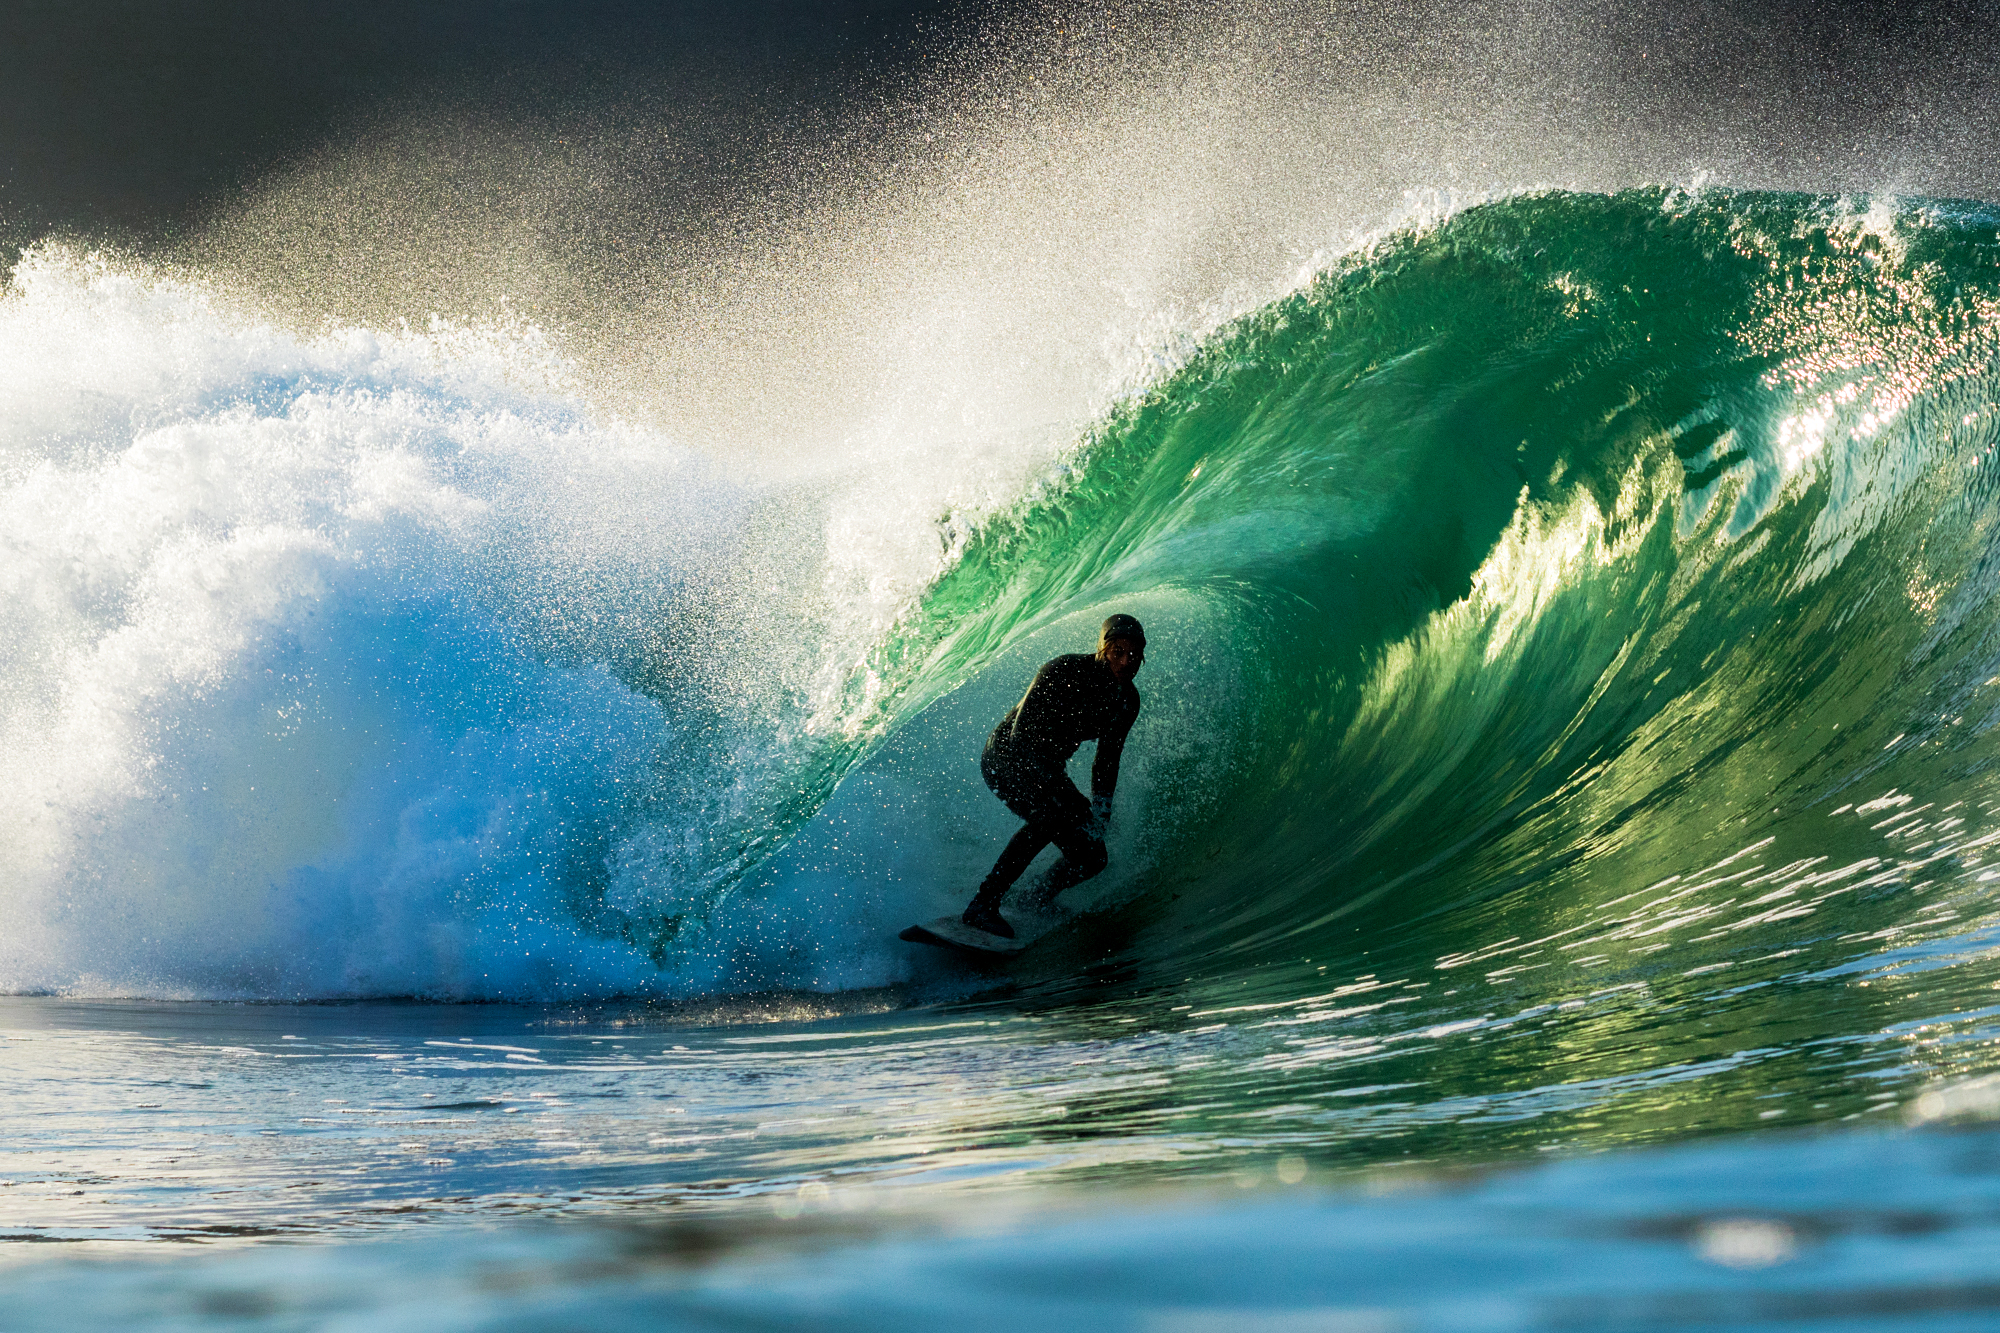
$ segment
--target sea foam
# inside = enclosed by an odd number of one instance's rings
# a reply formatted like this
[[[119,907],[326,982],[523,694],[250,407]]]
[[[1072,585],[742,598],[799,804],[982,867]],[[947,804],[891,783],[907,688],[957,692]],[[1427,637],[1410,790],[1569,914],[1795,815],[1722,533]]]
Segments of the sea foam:
[[[747,493],[656,436],[593,418],[561,393],[559,361],[533,330],[289,333],[240,313],[200,285],[55,247],[26,255],[0,308],[0,611],[9,648],[0,671],[0,990],[122,994],[543,996],[654,985],[658,972],[633,945],[582,925],[683,739],[669,710],[619,677],[687,576],[722,549]]]

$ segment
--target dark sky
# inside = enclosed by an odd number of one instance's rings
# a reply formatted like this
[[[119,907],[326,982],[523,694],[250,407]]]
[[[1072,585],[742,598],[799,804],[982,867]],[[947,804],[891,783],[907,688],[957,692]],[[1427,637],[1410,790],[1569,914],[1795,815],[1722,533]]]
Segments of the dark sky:
[[[593,395],[693,440],[822,441],[836,419],[871,430],[885,403],[976,403],[953,420],[1069,421],[1104,378],[1103,349],[1143,335],[1134,322],[1270,286],[1423,193],[1716,180],[1733,187],[2000,198],[2000,0],[981,0],[9,0],[0,6],[0,255],[50,231],[188,268],[301,329],[526,319],[558,343]]]
[[[444,94],[560,104],[645,66],[700,67],[711,79],[765,89],[782,86],[801,98],[834,97],[862,71],[890,68],[979,7],[948,0],[185,0],[12,0],[0,9],[0,213],[18,229],[60,224],[95,232],[145,232],[186,220],[211,199],[332,134],[408,99]]]
[[[0,8],[0,241],[19,242],[52,226],[110,238],[168,237],[198,227],[244,188],[328,145],[437,106],[557,127],[623,99],[652,98],[642,113],[683,130],[671,180],[712,192],[754,174],[737,148],[712,156],[702,178],[699,133],[744,144],[778,124],[882,102],[945,51],[976,63],[1024,33],[1034,42],[1088,26],[1264,30],[1276,35],[1252,63],[1318,43],[1319,83],[1395,77],[1428,65],[1463,67],[1412,94],[1418,102],[1495,69],[1496,103],[1515,98],[1521,118],[1569,105],[1589,112],[1601,154],[1627,133],[1670,144],[1678,128],[1728,179],[1834,190],[1875,186],[1988,197],[2000,189],[2000,156],[1990,132],[2000,88],[2000,0],[1788,0],[1221,0],[1193,5],[1163,0],[580,0],[11,0]],[[739,98],[721,114],[672,116],[674,102]]]

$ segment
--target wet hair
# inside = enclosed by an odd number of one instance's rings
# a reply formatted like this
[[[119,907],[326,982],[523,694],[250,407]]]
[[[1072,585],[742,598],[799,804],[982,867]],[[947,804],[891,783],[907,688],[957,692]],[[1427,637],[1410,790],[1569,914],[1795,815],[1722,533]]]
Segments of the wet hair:
[[[1116,640],[1134,641],[1143,654],[1146,640],[1140,621],[1129,615],[1120,613],[1111,615],[1103,621],[1100,630],[1098,649],[1100,655],[1109,644]]]

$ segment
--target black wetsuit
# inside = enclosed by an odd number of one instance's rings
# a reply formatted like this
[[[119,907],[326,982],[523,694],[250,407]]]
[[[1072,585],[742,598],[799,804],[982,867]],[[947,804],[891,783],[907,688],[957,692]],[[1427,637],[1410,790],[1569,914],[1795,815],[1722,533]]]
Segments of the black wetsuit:
[[[1027,824],[1011,839],[981,887],[975,902],[995,905],[1044,847],[1053,841],[1063,855],[1044,880],[1043,892],[1052,896],[1100,872],[1108,862],[1104,844],[1092,829],[1091,804],[1068,778],[1065,764],[1086,739],[1098,741],[1092,769],[1092,795],[1108,799],[1115,788],[1123,745],[1140,708],[1140,697],[1130,681],[1119,682],[1093,654],[1070,654],[1048,661],[1037,673],[1026,693],[993,730],[982,755],[981,772],[988,786]]]

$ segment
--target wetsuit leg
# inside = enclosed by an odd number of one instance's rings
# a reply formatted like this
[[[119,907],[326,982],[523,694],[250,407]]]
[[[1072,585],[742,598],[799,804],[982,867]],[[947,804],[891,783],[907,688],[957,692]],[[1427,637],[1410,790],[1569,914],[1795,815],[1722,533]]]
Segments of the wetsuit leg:
[[[967,911],[968,919],[996,911],[1001,900],[1043,847],[1054,841],[1063,856],[1042,881],[1041,896],[1049,898],[1102,871],[1109,860],[1103,843],[1089,833],[1090,803],[1063,773],[1034,765],[1009,764],[989,751],[982,759],[982,774],[995,792],[1025,823],[1006,846]]]
[[[1040,887],[1041,896],[1049,899],[1101,872],[1108,863],[1108,854],[1104,842],[1089,833],[1087,824],[1075,824],[1058,831],[1053,838],[1062,856],[1044,877]]]
[[[1034,859],[1053,839],[1048,829],[1039,823],[1025,823],[1011,838],[981,886],[980,895],[997,901],[1016,881]]]

